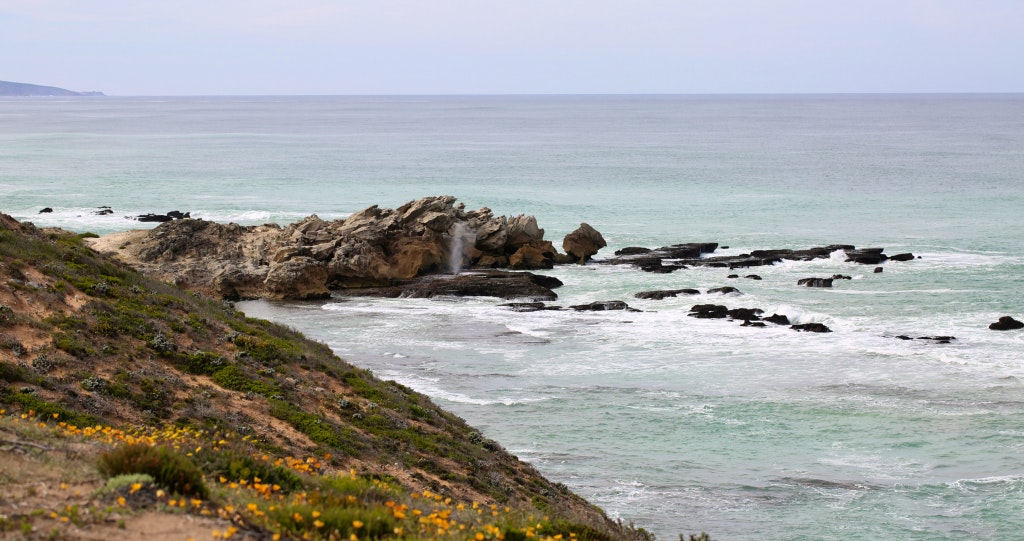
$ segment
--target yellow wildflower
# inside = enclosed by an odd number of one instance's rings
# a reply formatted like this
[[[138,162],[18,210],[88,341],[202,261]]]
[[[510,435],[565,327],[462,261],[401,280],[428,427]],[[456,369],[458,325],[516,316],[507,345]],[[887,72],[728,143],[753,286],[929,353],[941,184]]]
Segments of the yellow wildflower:
[[[362,521],[356,520],[352,522],[352,526],[357,529],[360,529],[364,524]]]

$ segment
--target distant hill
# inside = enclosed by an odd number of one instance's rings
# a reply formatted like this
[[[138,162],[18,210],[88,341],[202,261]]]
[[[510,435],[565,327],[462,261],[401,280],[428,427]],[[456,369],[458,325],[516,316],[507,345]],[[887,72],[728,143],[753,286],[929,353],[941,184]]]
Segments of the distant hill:
[[[56,87],[36,85],[32,84],[4,81],[0,81],[0,96],[103,96],[103,92],[78,92]]]

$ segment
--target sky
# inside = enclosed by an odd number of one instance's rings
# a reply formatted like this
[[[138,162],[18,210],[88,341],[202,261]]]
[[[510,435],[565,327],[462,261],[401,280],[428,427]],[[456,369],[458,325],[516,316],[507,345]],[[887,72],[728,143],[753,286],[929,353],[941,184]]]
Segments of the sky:
[[[251,0],[0,0],[0,79],[118,95],[220,95],[738,93],[1024,92],[1024,0]]]

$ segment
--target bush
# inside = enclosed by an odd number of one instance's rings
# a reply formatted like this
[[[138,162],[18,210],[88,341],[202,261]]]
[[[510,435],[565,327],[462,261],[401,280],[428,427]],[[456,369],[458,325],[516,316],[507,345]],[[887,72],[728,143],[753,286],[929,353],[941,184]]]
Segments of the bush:
[[[212,475],[222,476],[231,481],[252,481],[258,477],[263,483],[279,485],[286,493],[302,488],[302,479],[288,468],[257,459],[250,455],[234,449],[221,449],[221,450],[198,455],[197,460],[204,461],[203,468]]]
[[[100,456],[98,465],[100,472],[109,478],[126,474],[146,474],[152,477],[158,485],[178,494],[206,498],[209,492],[203,481],[202,473],[190,459],[165,446],[154,447],[144,443],[133,443],[124,445],[104,453]]]
[[[0,324],[4,324],[6,323],[13,322],[15,315],[13,309],[9,306],[4,304],[0,304]]]

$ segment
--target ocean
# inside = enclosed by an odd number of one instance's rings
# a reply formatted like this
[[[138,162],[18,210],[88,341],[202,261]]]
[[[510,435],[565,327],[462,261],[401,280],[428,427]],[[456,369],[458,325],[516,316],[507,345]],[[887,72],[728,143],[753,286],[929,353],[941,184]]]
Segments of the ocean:
[[[641,312],[509,311],[496,299],[335,299],[319,302],[238,302],[244,312],[286,324],[326,343],[347,360],[423,392],[544,473],[622,519],[666,539],[705,530],[718,540],[1021,539],[1024,523],[1024,331],[991,331],[987,326],[1005,314],[1024,320],[1024,95],[782,95],[778,96],[600,96],[0,98],[0,211],[37,225],[100,233],[150,226],[125,217],[180,209],[202,219],[245,224],[287,223],[312,214],[335,220],[373,204],[392,208],[426,195],[454,195],[469,208],[489,207],[500,215],[533,214],[555,245],[583,221],[602,232],[609,245],[595,257],[600,260],[627,246],[656,247],[685,242],[719,242],[715,255],[839,244],[885,248],[885,254],[914,253],[915,260],[871,265],[848,264],[842,256],[733,271],[701,266],[661,275],[599,262],[544,271],[566,283],[558,291],[561,306],[608,300],[623,300]],[[785,314],[795,323],[824,323],[833,333],[800,333],[783,326],[742,327],[736,322],[688,317],[689,307],[705,302]],[[634,298],[640,290],[697,288],[702,294],[655,301]],[[849,275],[831,288],[797,287],[797,279]],[[733,285],[740,293],[708,294],[707,289]],[[915,338],[953,335],[949,344]]]

